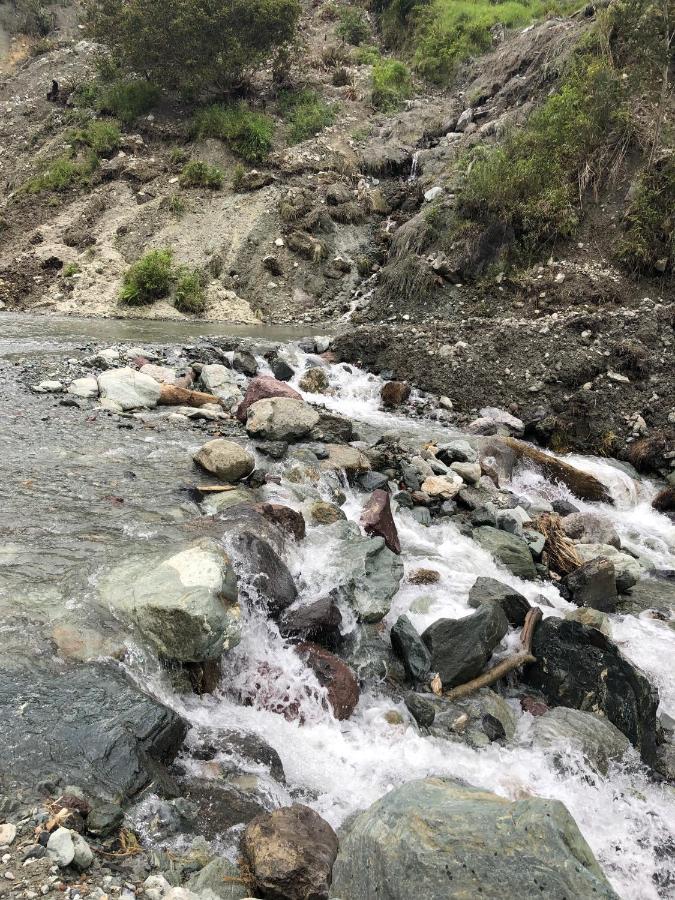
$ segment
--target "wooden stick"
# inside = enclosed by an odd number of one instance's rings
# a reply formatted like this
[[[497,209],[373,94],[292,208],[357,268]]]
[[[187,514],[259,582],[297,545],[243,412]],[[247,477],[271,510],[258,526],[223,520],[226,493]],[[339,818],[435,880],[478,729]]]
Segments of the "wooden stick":
[[[456,700],[467,696],[482,688],[490,685],[504,677],[510,672],[524,665],[535,662],[536,658],[532,654],[531,649],[534,632],[539,622],[542,618],[542,610],[538,607],[534,607],[527,613],[521,634],[521,642],[523,649],[512,656],[503,660],[495,666],[468,682],[443,693],[444,698],[451,700]]]

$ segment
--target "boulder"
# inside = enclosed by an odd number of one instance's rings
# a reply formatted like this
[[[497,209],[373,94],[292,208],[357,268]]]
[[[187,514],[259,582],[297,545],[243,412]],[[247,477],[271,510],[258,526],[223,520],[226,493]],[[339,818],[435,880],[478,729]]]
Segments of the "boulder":
[[[398,406],[402,404],[409,399],[411,393],[411,389],[409,384],[405,382],[395,381],[389,381],[384,384],[381,389],[380,394],[382,402],[385,406],[390,408]]]
[[[86,376],[72,381],[68,389],[68,392],[78,397],[86,399],[93,399],[99,396],[99,388],[97,379],[92,376]]]
[[[317,500],[311,504],[309,512],[312,523],[316,525],[329,525],[341,520],[346,520],[346,515],[337,505],[321,500]]]
[[[605,612],[611,612],[615,611],[618,601],[614,566],[612,562],[604,557],[598,557],[583,564],[566,576],[563,582],[569,593],[571,601],[579,606],[583,606]]]
[[[234,370],[243,374],[249,377],[253,377],[257,374],[258,366],[255,356],[251,352],[244,350],[236,350],[233,354],[232,365]]]
[[[250,381],[245,395],[237,410],[237,416],[240,421],[246,422],[248,409],[254,404],[262,400],[278,397],[283,397],[303,401],[299,393],[284,382],[269,376],[258,376]]]
[[[117,369],[110,369],[98,375],[98,386],[101,399],[117,404],[123,410],[142,408],[152,408],[156,407],[160,398],[161,390],[160,384],[153,378],[130,368],[121,368]]]
[[[274,376],[278,381],[286,382],[292,379],[295,373],[292,367],[283,359],[279,357],[275,357],[269,362]]]
[[[240,612],[236,576],[228,558],[216,542],[205,539],[173,555],[157,554],[122,564],[109,572],[101,581],[100,596],[105,605],[131,621],[162,657],[183,662],[199,662],[217,658],[240,641]]]
[[[450,467],[452,471],[458,474],[466,484],[477,484],[481,478],[482,472],[480,464],[476,462],[471,463],[467,462],[461,462],[457,461],[452,463]]]
[[[448,465],[450,465],[454,462],[474,463],[478,461],[478,454],[474,448],[466,440],[455,440],[438,446],[437,458]]]
[[[562,520],[562,528],[566,535],[575,541],[585,544],[608,544],[620,550],[621,545],[620,538],[610,520],[606,517],[595,513],[585,512],[568,513]]]
[[[407,616],[401,615],[392,627],[390,634],[391,643],[395,653],[402,661],[408,677],[413,683],[425,680],[431,671],[431,654]]]
[[[187,888],[203,900],[244,900],[250,896],[246,883],[238,867],[225,858],[217,857],[189,878],[186,884]]]
[[[302,514],[291,508],[282,504],[268,502],[259,505],[257,508],[265,518],[277,525],[286,533],[292,535],[296,541],[302,540],[305,536],[306,530],[305,521]]]
[[[200,380],[205,390],[219,399],[227,409],[230,409],[243,398],[241,392],[236,382],[235,373],[229,368],[220,364],[208,364],[201,367]]]
[[[149,376],[161,384],[175,384],[176,380],[176,374],[174,370],[168,367],[163,366],[150,363],[145,363],[139,370],[141,374]]]
[[[541,622],[534,633],[532,649],[536,662],[527,666],[522,675],[524,682],[542,692],[549,703],[602,714],[623,733],[640,752],[645,761],[652,766],[656,757],[658,692],[639,669],[623,657],[616,645],[600,632],[574,621],[550,617]]]
[[[248,434],[255,438],[266,440],[293,442],[307,436],[318,423],[320,418],[318,412],[303,401],[287,397],[275,397],[270,399],[259,400],[251,404],[247,409],[246,429]]]
[[[325,900],[328,896],[332,868],[337,854],[338,840],[334,830],[315,812],[305,805],[295,804],[257,817],[247,825],[242,841],[242,851],[257,892],[264,897],[288,900]]]
[[[354,432],[353,423],[351,419],[336,413],[332,413],[322,409],[318,409],[319,421],[312,431],[311,436],[315,440],[324,442],[328,444],[345,444],[352,441]]]
[[[350,604],[362,622],[378,622],[389,612],[391,601],[397,591],[403,575],[403,565],[398,556],[390,551],[381,537],[364,537],[355,522],[340,521],[332,526],[334,538],[338,541],[336,548],[342,573],[342,579],[337,589],[337,596]]]
[[[299,386],[301,390],[310,393],[325,393],[329,387],[329,380],[325,369],[318,366],[310,368],[304,372],[299,381]]]
[[[47,854],[54,863],[61,868],[69,866],[81,871],[87,869],[92,863],[94,858],[93,853],[85,839],[77,832],[64,827],[59,827],[50,834],[47,844]]]
[[[258,595],[263,601],[272,615],[276,615],[291,605],[297,597],[297,590],[292,576],[286,565],[269,543],[250,531],[242,531],[233,537],[233,547],[246,569],[252,577],[252,585]]]
[[[340,850],[333,868],[332,896],[353,900],[429,898],[482,898],[486,900],[552,898],[594,898],[598,900],[618,900],[570,814],[559,801],[530,798],[513,802],[491,793],[448,778],[434,777],[407,783],[389,793],[352,821],[340,843]]]
[[[344,470],[349,474],[362,473],[367,471],[371,468],[371,464],[366,454],[356,447],[340,444],[327,443],[326,448],[329,456],[320,463],[323,470]]]
[[[388,492],[377,488],[372,494],[363,509],[361,516],[361,524],[368,535],[377,535],[383,538],[387,547],[396,554],[401,554],[401,546],[393,516]]]
[[[336,719],[341,720],[348,719],[356,707],[359,699],[359,689],[356,677],[352,670],[346,663],[324,648],[310,642],[305,642],[297,646],[297,651],[305,660],[308,666],[312,669],[320,684],[326,689],[328,702]]]
[[[516,716],[506,700],[489,688],[483,688],[468,697],[452,701],[432,695],[431,701],[434,705],[435,713],[431,734],[451,741],[464,743],[476,749],[487,747],[492,742],[498,740],[512,740],[516,731]]]
[[[575,549],[579,557],[586,562],[599,557],[604,557],[612,563],[614,570],[616,589],[619,593],[628,593],[644,575],[644,571],[640,562],[628,554],[621,552],[611,545],[606,544],[582,543],[576,545]]]
[[[431,653],[431,669],[439,674],[444,688],[449,688],[470,680],[481,673],[492,654],[508,631],[508,622],[500,606],[496,604],[481,606],[475,613],[460,619],[439,619],[423,632],[422,639]]]
[[[436,714],[435,706],[427,696],[422,694],[410,693],[405,696],[404,701],[408,710],[420,727],[427,728],[432,725]]]
[[[312,603],[288,610],[282,615],[279,621],[279,629],[282,636],[313,642],[332,649],[336,647],[341,638],[342,615],[333,597],[327,596]]]
[[[194,461],[204,469],[226,483],[233,483],[250,475],[256,465],[253,456],[241,445],[232,441],[219,438],[207,442],[193,456]]]
[[[534,746],[558,751],[558,764],[567,769],[570,765],[570,752],[580,754],[587,765],[601,774],[606,775],[610,764],[620,762],[630,745],[628,739],[607,719],[597,714],[563,707],[557,707],[534,719],[528,734],[528,739]]]
[[[217,778],[188,778],[181,783],[181,793],[184,798],[194,804],[196,811],[193,827],[197,833],[208,840],[220,839],[232,827],[249,822],[269,808],[269,802],[261,790],[246,790]]]
[[[468,603],[471,608],[478,608],[483,605],[495,603],[501,607],[510,625],[520,627],[524,624],[525,618],[531,607],[526,598],[516,590],[492,578],[482,576],[477,578],[469,593]]]
[[[462,478],[455,473],[454,475],[431,475],[424,480],[421,485],[421,490],[425,493],[434,498],[438,497],[446,500],[451,499],[458,494],[464,484]]]
[[[261,766],[270,772],[271,777],[280,782],[285,783],[285,775],[282,762],[276,750],[263,738],[252,732],[205,727],[197,728],[192,727],[188,739],[191,757],[204,761],[217,760],[218,768],[223,775],[237,775],[243,772],[258,772]]]
[[[527,580],[533,580],[536,576],[536,571],[530,550],[526,541],[519,537],[490,526],[482,526],[473,530],[473,537],[492,555],[513,574]]]
[[[182,744],[188,727],[180,716],[132,685],[117,667],[105,665],[56,665],[45,659],[18,659],[5,652],[0,663],[0,714],[3,724],[0,734],[0,759],[12,759],[11,780],[37,797],[39,783],[58,774],[66,784],[75,784],[92,795],[116,801],[128,801],[154,781],[163,779],[164,765],[172,762]]]

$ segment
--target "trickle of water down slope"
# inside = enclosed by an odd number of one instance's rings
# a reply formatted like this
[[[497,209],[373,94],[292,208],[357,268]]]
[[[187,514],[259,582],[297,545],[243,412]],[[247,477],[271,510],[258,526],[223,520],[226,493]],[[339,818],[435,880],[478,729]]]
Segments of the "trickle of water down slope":
[[[376,686],[362,694],[356,711],[347,721],[337,721],[326,706],[324,690],[256,604],[244,610],[243,640],[224,657],[221,685],[212,696],[176,695],[154,657],[138,642],[124,664],[136,682],[198,726],[246,729],[263,737],[279,752],[286,775],[285,787],[269,780],[270,799],[277,803],[305,801],[336,827],[352,812],[366,807],[397,784],[430,774],[449,775],[512,799],[530,795],[559,799],[567,806],[620,897],[649,900],[674,895],[675,797],[672,787],[654,781],[634,758],[601,777],[570,751],[563,772],[551,752],[526,746],[532,717],[513,704],[518,720],[517,738],[507,746],[493,744],[482,750],[420,734],[405,707]],[[68,418],[69,430],[40,420],[39,403],[30,399],[31,409],[11,423],[5,418],[0,448],[15,477],[32,463],[18,460],[24,450],[37,466],[39,453],[27,448],[32,441],[76,471],[77,492],[70,491],[58,472],[37,499],[28,487],[12,508],[12,529],[4,527],[4,563],[14,574],[13,590],[33,564],[28,545],[39,540],[51,547],[53,558],[37,567],[39,585],[25,592],[30,616],[54,620],[59,603],[85,619],[92,614],[87,605],[99,575],[111,561],[143,544],[188,542],[198,510],[181,499],[176,485],[194,481],[190,458],[202,441],[191,432],[89,431],[81,410]],[[447,518],[423,527],[406,508],[394,511],[406,573],[424,566],[442,574],[438,584],[415,586],[404,577],[385,622],[383,640],[397,616],[406,612],[419,632],[440,617],[454,618],[469,614],[468,593],[478,575],[492,576],[515,587],[535,604],[545,597],[544,616],[560,616],[572,608],[553,585],[522,581],[509,573]],[[571,498],[580,509],[594,509],[612,521],[624,546],[658,569],[675,569],[675,526],[649,506],[657,487],[607,460],[577,457],[570,460],[606,483],[615,504],[586,504],[532,470],[521,469],[509,487],[524,498]],[[457,436],[440,423],[383,412],[379,402],[380,378],[339,363],[328,368],[331,395],[303,395],[355,420],[362,436],[391,431],[425,440]],[[662,711],[675,717],[675,632],[671,624],[643,615],[611,615],[612,636],[628,659],[641,667],[659,690]],[[341,561],[332,526],[309,527],[305,540],[288,548],[285,559],[299,587],[299,603],[309,603],[339,583]],[[299,509],[301,504],[280,463],[275,465],[282,482],[264,487],[264,498]],[[110,492],[132,490],[123,512],[107,506],[101,522],[102,492],[96,482],[117,479],[123,484]],[[344,482],[346,516],[358,522],[366,495]],[[300,371],[308,357],[291,343],[284,354]],[[270,710],[276,699],[300,711],[292,721]],[[0,616],[12,619],[7,594],[0,591]],[[240,574],[251,597],[256,591],[242,564]],[[352,628],[353,618],[345,608],[344,629]],[[261,682],[261,673],[269,673],[262,691],[250,687]],[[390,724],[392,709],[401,714],[401,724]],[[134,469],[135,477],[124,483],[124,471]],[[18,388],[10,391],[11,402],[18,403]],[[233,841],[222,849],[234,853]]]

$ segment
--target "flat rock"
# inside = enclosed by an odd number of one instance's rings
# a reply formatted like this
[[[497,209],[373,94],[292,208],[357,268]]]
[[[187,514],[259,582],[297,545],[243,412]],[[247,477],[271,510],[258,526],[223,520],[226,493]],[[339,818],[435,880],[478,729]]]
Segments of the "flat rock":
[[[161,392],[160,384],[153,378],[130,368],[121,368],[117,369],[110,369],[98,375],[98,385],[101,398],[116,404],[123,410],[142,408],[154,408],[158,403]]]
[[[150,363],[146,363],[139,370],[142,375],[147,375],[156,381],[161,384],[176,384],[176,371],[168,367]]]
[[[328,455],[327,459],[322,460],[321,467],[324,470],[343,470],[350,474],[355,474],[367,472],[371,467],[370,459],[359,448],[344,444],[337,444],[327,443],[326,448]]]

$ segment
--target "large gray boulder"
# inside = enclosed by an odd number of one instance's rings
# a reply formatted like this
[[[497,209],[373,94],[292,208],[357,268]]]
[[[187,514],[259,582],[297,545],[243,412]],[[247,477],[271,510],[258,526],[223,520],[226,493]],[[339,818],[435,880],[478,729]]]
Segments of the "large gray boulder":
[[[319,422],[320,418],[319,413],[304,401],[285,397],[275,397],[273,398],[260,400],[250,406],[247,411],[246,430],[249,435],[258,439],[275,441],[279,440],[289,442],[298,440],[308,435]]]
[[[333,540],[338,540],[337,549],[342,578],[337,590],[338,595],[353,607],[362,622],[378,622],[388,613],[403,576],[404,567],[399,557],[387,548],[383,538],[363,536],[355,522],[339,521],[330,527]]]
[[[535,746],[557,751],[560,764],[565,768],[571,766],[570,752],[582,756],[587,765],[605,776],[611,762],[620,762],[631,744],[628,740],[608,719],[593,713],[558,706],[541,716],[534,717],[527,740]]]
[[[568,574],[563,582],[569,593],[570,598],[576,605],[590,608],[604,612],[613,612],[618,602],[614,564],[605,557],[597,557],[586,562]]]
[[[480,544],[486,550],[515,575],[530,581],[536,577],[536,571],[529,547],[525,540],[517,536],[490,526],[482,526],[473,530],[473,536]]]
[[[102,601],[114,611],[130,621],[153,646],[161,657],[182,662],[199,662],[220,657],[223,652],[237,645],[240,639],[240,612],[236,576],[228,558],[216,542],[204,540],[170,556],[158,554],[123,564],[110,572],[101,582],[100,593]]]
[[[75,784],[92,795],[118,802],[129,800],[154,781],[162,781],[163,766],[172,762],[182,744],[188,727],[180,716],[133,686],[116,666],[109,665],[65,665],[38,658],[27,660],[5,654],[0,662],[0,759],[12,762],[5,774],[16,784],[37,796],[39,782],[60,777],[64,784]]]
[[[124,410],[143,408],[154,408],[159,401],[161,390],[160,384],[153,378],[130,368],[121,368],[117,369],[110,369],[98,375],[98,386],[101,399],[113,402]]]
[[[233,483],[251,474],[255,465],[255,461],[252,455],[242,446],[235,442],[219,438],[207,442],[194,455],[193,459],[201,467],[221,480],[227,483]]]
[[[560,801],[533,799],[511,801],[451,779],[430,778],[410,782],[390,792],[355,819],[342,840],[333,870],[332,897],[353,900],[371,900],[375,897],[397,900],[451,898],[498,900],[513,898],[528,900],[575,898],[618,899],[569,813]]]
[[[483,605],[496,604],[501,607],[510,625],[521,627],[524,623],[527,614],[531,607],[528,601],[521,593],[507,585],[493,578],[479,576],[469,592],[468,605],[473,608],[478,608]]]
[[[432,671],[438,672],[444,687],[448,688],[468,681],[481,673],[496,647],[508,631],[508,622],[504,613],[500,606],[496,604],[482,606],[474,613],[461,619],[438,619],[422,633],[422,640],[430,651]]]

